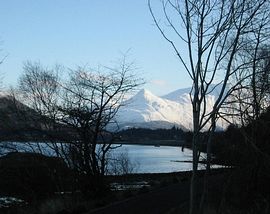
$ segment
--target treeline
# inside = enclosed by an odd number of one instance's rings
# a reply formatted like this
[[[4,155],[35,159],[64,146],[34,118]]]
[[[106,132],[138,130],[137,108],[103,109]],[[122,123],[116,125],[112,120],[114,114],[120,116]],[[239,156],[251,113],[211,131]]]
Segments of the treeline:
[[[242,166],[252,164],[258,160],[254,159],[264,159],[269,162],[268,157],[270,154],[270,107],[265,111],[267,112],[262,113],[258,119],[250,121],[247,125],[239,126],[233,124],[229,125],[226,130],[222,131],[215,132],[213,135],[212,144],[212,153],[213,155],[212,160],[221,164],[232,166]],[[198,146],[201,152],[206,152],[206,146],[209,132],[201,132],[200,135],[201,142]],[[191,146],[193,132],[183,132],[183,135],[182,135],[186,142],[185,146]]]
[[[262,213],[267,209],[269,212],[270,190],[270,137],[270,109],[268,108],[265,112],[260,115],[258,119],[252,121],[246,125],[241,127],[231,126],[223,133],[216,133],[213,143],[213,151],[217,159],[222,160],[226,163],[232,165],[234,169],[227,182],[228,184],[224,192],[224,198],[231,204],[241,205],[243,206],[249,204],[249,205],[245,207],[250,207],[255,210],[257,205],[256,213]]]
[[[266,112],[262,113],[260,117],[256,120],[252,121],[248,124],[246,126],[238,127],[234,125],[229,126],[226,131],[222,132],[215,133],[213,140],[213,152],[217,158],[227,162],[232,165],[249,165],[254,163],[259,160],[269,161],[270,149],[270,108],[268,108]]]
[[[228,173],[226,181],[223,185],[223,191],[221,196],[217,194],[215,197],[222,197],[221,205],[231,206],[239,210],[249,209],[253,210],[249,213],[265,213],[263,212],[256,212],[268,210],[270,198],[270,118],[270,108],[269,108],[257,118],[259,119],[252,120],[244,126],[238,127],[235,125],[230,125],[224,132],[215,132],[213,136],[212,145],[212,163],[216,163],[229,166],[232,168]],[[205,141],[200,147],[201,152],[206,150]],[[207,133],[201,133],[201,139],[207,139]],[[186,134],[191,137],[192,133]],[[190,142],[192,139],[186,139]]]
[[[123,130],[122,130],[119,132],[118,133],[119,138],[123,141],[137,141],[156,140],[179,140],[183,141],[185,138],[185,132],[181,129],[177,127],[174,126],[170,129],[158,129],[152,130],[154,129],[138,128],[131,128]]]

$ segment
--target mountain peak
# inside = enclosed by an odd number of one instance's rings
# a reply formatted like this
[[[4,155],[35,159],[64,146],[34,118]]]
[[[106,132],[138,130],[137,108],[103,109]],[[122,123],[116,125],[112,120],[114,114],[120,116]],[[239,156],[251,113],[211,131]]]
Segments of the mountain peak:
[[[149,95],[147,94],[153,95],[151,94],[153,93],[148,90],[143,88],[144,89],[142,89],[136,94],[139,95]]]
[[[146,100],[150,100],[156,98],[154,97],[158,97],[157,96],[153,94],[153,93],[146,89],[142,89],[131,99],[138,99],[142,100],[140,99]]]

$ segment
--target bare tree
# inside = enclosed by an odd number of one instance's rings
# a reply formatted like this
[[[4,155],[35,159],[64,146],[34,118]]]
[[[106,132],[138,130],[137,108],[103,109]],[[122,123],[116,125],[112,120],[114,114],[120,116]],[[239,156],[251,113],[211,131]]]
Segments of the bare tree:
[[[227,1],[205,0],[198,1],[192,0],[179,1],[163,0],[160,13],[154,12],[154,8],[151,4],[151,0],[148,0],[149,8],[155,24],[162,36],[172,47],[176,54],[192,81],[191,99],[193,110],[193,138],[192,142],[193,156],[193,171],[190,192],[190,213],[197,213],[197,209],[196,194],[197,194],[196,181],[199,154],[198,147],[200,140],[199,135],[209,122],[210,124],[209,133],[207,143],[207,164],[206,177],[210,170],[211,152],[211,138],[216,128],[216,123],[220,109],[229,95],[233,92],[246,77],[244,77],[234,84],[230,85],[230,80],[234,74],[246,67],[246,64],[235,60],[238,53],[242,48],[244,38],[245,38],[260,26],[263,18],[267,20],[268,14],[269,1],[265,0],[260,0],[255,2],[250,0],[231,0]],[[210,86],[215,83],[221,88],[210,112],[206,110],[207,103],[207,96],[214,88]],[[201,200],[201,213],[204,205],[204,195]],[[205,179],[205,190],[207,190],[207,179]],[[156,14],[162,14],[161,18]],[[262,28],[266,28],[265,24]],[[185,52],[187,52],[187,58]]]
[[[139,163],[135,161],[130,159],[129,154],[127,149],[125,149],[125,150],[119,153],[117,151],[110,154],[110,157],[109,174],[118,175],[127,175],[132,173],[136,173],[136,172],[140,166],[139,167]]]
[[[0,72],[0,90],[2,91],[4,86],[3,85],[3,74],[4,73]],[[7,57],[9,55],[5,54],[4,56],[1,56],[0,61],[0,66],[2,64]],[[0,52],[2,52],[2,49],[0,49]]]
[[[20,88],[26,99],[26,103],[36,110],[42,117],[42,124],[47,135],[47,138],[51,140],[50,146],[55,150],[56,154],[65,158],[69,165],[85,178],[85,184],[90,185],[97,191],[104,187],[103,178],[106,173],[108,162],[108,152],[118,146],[113,146],[115,138],[112,128],[117,126],[117,122],[114,117],[122,105],[126,95],[137,87],[142,84],[142,80],[135,76],[132,63],[127,63],[125,58],[116,68],[103,67],[102,70],[95,71],[80,67],[70,72],[68,79],[61,80],[59,74],[58,69],[51,70],[44,68],[39,64],[26,62],[24,69],[24,73],[20,80]]]
[[[269,90],[269,75],[270,67],[269,69],[270,61],[270,52],[266,45],[263,47],[257,47],[253,50],[256,54],[252,56],[250,54],[251,50],[249,49],[241,52],[241,58],[245,58],[243,59],[250,63],[250,67],[245,69],[242,73],[235,75],[235,81],[239,81],[243,76],[250,76],[246,80],[241,83],[241,88],[236,92],[230,96],[230,103],[234,108],[235,114],[239,116],[241,123],[241,125],[246,125],[255,120],[257,120],[262,113],[265,112],[270,103]]]

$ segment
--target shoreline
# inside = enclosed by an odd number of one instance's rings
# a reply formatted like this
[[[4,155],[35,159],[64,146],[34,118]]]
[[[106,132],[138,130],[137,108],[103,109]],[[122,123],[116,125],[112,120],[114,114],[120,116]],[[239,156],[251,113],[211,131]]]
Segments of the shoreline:
[[[153,146],[157,146],[155,147],[162,146],[166,146],[179,147],[183,147],[183,145],[186,149],[188,145],[185,141],[173,140],[141,140],[137,141],[118,141],[113,143],[113,145],[115,144],[130,145]]]

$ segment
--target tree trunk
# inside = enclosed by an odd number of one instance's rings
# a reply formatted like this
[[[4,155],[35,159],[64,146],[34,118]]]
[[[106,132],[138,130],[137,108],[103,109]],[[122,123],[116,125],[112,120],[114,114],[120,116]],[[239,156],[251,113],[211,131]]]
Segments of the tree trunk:
[[[206,165],[206,169],[205,173],[204,178],[203,190],[200,203],[199,212],[200,214],[204,213],[204,207],[208,205],[208,196],[209,180],[209,176],[211,168],[211,163],[212,157],[211,153],[212,141],[212,137],[214,133],[216,128],[216,124],[215,115],[212,115],[211,122],[211,128],[207,141],[207,156]]]
[[[191,181],[190,188],[190,206],[189,213],[191,214],[195,214],[197,211],[197,199],[196,201],[197,195],[197,178],[198,158],[198,152],[199,132],[199,111],[198,106],[195,102],[195,106],[193,108],[193,124],[194,130],[192,143],[193,155],[193,165]],[[195,98],[194,97],[194,102],[195,100]]]

